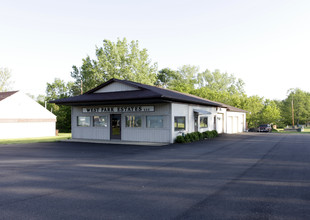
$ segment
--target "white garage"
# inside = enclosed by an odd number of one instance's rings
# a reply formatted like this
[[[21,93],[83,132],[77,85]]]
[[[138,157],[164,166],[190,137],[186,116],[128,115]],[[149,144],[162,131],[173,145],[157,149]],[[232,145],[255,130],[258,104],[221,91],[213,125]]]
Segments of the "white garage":
[[[246,111],[239,109],[233,108],[235,109],[227,110],[227,133],[229,134],[238,133],[242,132],[246,130]]]
[[[0,139],[20,138],[35,137],[55,136],[56,126],[56,116],[32,99],[28,96],[18,91],[12,91],[10,92],[0,92]]]

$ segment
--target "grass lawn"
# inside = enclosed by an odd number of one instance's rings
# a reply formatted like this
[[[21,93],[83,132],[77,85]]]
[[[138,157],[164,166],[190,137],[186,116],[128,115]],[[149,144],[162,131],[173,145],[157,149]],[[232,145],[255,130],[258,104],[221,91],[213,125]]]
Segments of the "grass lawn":
[[[286,131],[283,129],[278,129],[276,130],[280,133],[291,133],[306,134],[310,134],[310,127],[304,128],[304,131],[300,132],[294,131]]]
[[[0,139],[0,145],[3,144],[17,144],[30,143],[47,142],[55,142],[61,140],[70,139],[71,137],[71,133],[59,133],[58,136],[48,137],[29,138],[9,139]]]

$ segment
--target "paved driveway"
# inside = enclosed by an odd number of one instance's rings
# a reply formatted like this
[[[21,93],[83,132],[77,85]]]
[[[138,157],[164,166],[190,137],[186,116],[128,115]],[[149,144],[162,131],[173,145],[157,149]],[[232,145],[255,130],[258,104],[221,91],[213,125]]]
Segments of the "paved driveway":
[[[310,219],[310,135],[260,134],[226,135],[215,139],[192,144],[172,145],[162,147],[146,146],[129,146],[79,143],[50,143],[15,145],[0,145],[0,219],[143,219]]]

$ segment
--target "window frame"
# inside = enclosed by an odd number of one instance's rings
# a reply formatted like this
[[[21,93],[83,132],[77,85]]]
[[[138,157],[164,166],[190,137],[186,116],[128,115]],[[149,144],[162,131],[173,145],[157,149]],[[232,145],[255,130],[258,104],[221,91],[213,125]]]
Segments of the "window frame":
[[[174,119],[174,131],[181,131],[186,130],[186,116],[175,116]],[[179,127],[178,124],[179,124],[176,120],[181,118],[184,119],[184,128]],[[177,122],[177,127],[176,125]]]
[[[164,116],[162,115],[147,115],[146,118],[146,128],[157,129],[164,128]],[[161,117],[162,121],[161,125],[163,126],[159,127],[152,127],[148,126],[148,123],[149,119],[147,119],[152,117]]]
[[[209,124],[209,117],[207,116],[200,116],[199,119],[199,127],[202,128],[208,128],[209,127],[208,122]],[[207,123],[202,123],[207,126],[201,126],[202,122],[202,119],[206,119],[207,121]]]
[[[108,126],[108,117],[105,115],[96,115],[92,117],[93,119],[93,127],[102,127],[107,128]],[[96,125],[95,121],[95,117],[104,118],[105,118],[104,122],[105,120],[105,125],[101,126],[100,125]]]
[[[90,127],[91,125],[91,116],[77,116],[77,127]],[[82,125],[78,122],[80,122],[80,118],[88,118],[89,120],[89,124],[87,125]]]
[[[142,128],[142,116],[140,115],[126,115],[125,118],[125,127],[128,128]],[[135,119],[138,118],[140,118],[140,125],[141,126],[128,126],[127,122],[128,122],[128,118],[130,118],[129,120],[133,120],[132,119],[131,117],[135,117],[133,123],[133,125],[136,125],[135,121],[138,121],[139,119]]]

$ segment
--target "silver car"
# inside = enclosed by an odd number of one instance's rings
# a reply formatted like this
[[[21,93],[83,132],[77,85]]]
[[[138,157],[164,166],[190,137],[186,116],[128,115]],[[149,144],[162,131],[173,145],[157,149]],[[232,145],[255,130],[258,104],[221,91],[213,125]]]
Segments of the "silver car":
[[[264,125],[260,125],[258,128],[258,132],[271,132],[272,130],[271,125],[269,124],[262,124]]]

